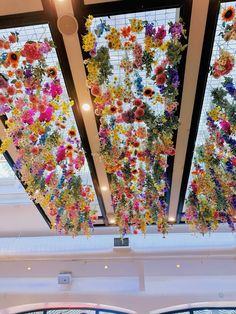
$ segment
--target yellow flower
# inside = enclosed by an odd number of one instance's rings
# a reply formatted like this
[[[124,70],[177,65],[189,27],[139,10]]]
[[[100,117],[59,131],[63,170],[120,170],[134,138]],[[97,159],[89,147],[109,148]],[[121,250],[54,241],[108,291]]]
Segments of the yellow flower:
[[[83,47],[84,51],[91,51],[94,47],[96,39],[93,33],[90,32],[85,35],[84,35],[82,39],[83,39]]]
[[[87,28],[88,30],[91,26],[93,21],[93,16],[91,15],[89,15],[85,23],[86,30]]]
[[[168,46],[168,42],[163,42],[161,46],[159,47],[162,52],[163,50],[163,52],[167,50]]]
[[[144,26],[143,25],[142,20],[136,18],[132,18],[134,19],[130,20],[131,27],[131,31],[134,32],[139,33],[143,30]]]
[[[0,148],[0,154],[2,154],[7,151],[10,145],[11,143],[12,145],[12,138],[8,137],[7,138],[3,140],[1,145]]]

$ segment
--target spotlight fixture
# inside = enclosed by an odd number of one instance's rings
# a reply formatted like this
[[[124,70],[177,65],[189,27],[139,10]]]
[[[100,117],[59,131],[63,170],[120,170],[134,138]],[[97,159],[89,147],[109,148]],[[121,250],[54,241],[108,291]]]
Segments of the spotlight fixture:
[[[176,221],[175,217],[169,217],[168,220],[170,223],[174,223]]]
[[[85,111],[89,111],[91,108],[91,106],[89,104],[85,103],[82,105],[82,109]]]
[[[27,270],[30,271],[31,269],[31,267],[27,267]]]
[[[182,266],[180,264],[176,264],[176,268],[180,268]]]
[[[104,269],[108,269],[109,267],[110,266],[106,265],[105,264]]]
[[[108,187],[106,186],[102,186],[101,189],[101,191],[107,191],[108,189]]]

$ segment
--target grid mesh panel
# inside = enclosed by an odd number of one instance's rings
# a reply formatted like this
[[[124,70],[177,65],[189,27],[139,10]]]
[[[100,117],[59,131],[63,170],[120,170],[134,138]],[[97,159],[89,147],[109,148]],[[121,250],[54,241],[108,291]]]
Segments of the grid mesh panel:
[[[178,19],[179,9],[173,8],[168,9],[153,11],[149,11],[134,13],[110,16],[111,17],[94,18],[93,31],[100,24],[101,20],[105,22],[112,27],[119,29],[125,26],[129,25],[131,19],[135,18],[152,23],[153,23],[156,28],[159,26],[163,25],[168,28],[168,22],[174,22]],[[116,76],[118,79],[118,83],[121,82],[122,83],[125,79],[125,74],[124,70],[120,68],[120,62],[123,57],[127,54],[129,60],[134,62],[134,56],[132,51],[128,51],[118,50],[109,50],[110,57],[110,61],[113,67],[113,75],[112,79]],[[150,86],[154,89],[154,85],[152,80],[146,78],[146,74],[145,70],[139,70],[139,73],[142,79],[142,83],[145,86]],[[158,114],[164,114],[164,106],[159,104],[152,106],[152,110],[153,110]],[[103,37],[97,38],[97,47],[107,46],[107,40]],[[137,42],[141,43],[144,42],[144,32],[139,34],[135,34],[137,38]],[[159,65],[165,56],[165,53],[161,52],[154,57],[158,60]],[[170,34],[167,34],[166,39],[170,39]],[[149,102],[147,98],[145,102]],[[143,48],[144,50],[144,43]]]
[[[212,89],[216,88],[221,86],[221,82],[225,81],[223,77],[216,79],[208,73],[208,78],[204,98],[201,115],[198,130],[198,132],[195,144],[194,155],[195,157],[195,151],[196,147],[203,144],[208,137],[208,132],[206,124],[207,113],[211,108],[211,93]],[[218,57],[220,53],[220,49],[224,48],[223,49],[228,51],[236,58],[236,41],[232,40],[226,43],[223,38],[218,34],[223,30],[222,27],[222,22],[220,14],[221,14],[222,10],[230,5],[236,6],[236,1],[231,2],[221,3],[220,13],[218,19],[213,48],[210,65],[211,63],[211,66]],[[192,180],[193,162],[192,162],[191,169],[189,177],[188,186],[186,193],[185,198],[187,198],[190,185]],[[230,72],[230,76],[236,78],[236,67]],[[184,205],[183,211],[184,213],[186,208]],[[194,160],[193,157],[192,161]]]
[[[7,36],[12,32],[19,32],[19,42],[14,45],[14,50],[16,50],[23,46],[26,41],[42,41],[46,38],[52,41],[52,37],[49,26],[48,24],[39,24],[41,25],[36,25],[10,28],[6,29],[0,29],[0,38]],[[88,165],[87,160],[86,159],[85,165],[80,172],[81,177],[82,181],[85,185],[89,185],[93,187],[93,184],[91,176]],[[56,51],[56,49],[52,49],[52,51],[48,53],[46,61],[49,66],[56,66],[60,69],[60,66]],[[59,76],[63,87],[63,93],[62,98],[66,100],[68,97],[67,91],[65,87],[65,82],[60,71]],[[2,166],[0,163],[0,179],[7,175],[8,171],[8,167],[2,163]],[[98,202],[97,197],[96,197],[94,202],[91,205],[92,209],[97,210],[99,216],[101,216],[101,213]],[[71,110],[71,124],[77,129],[77,133],[79,134],[74,117]],[[12,176],[12,174],[9,170],[9,176]]]

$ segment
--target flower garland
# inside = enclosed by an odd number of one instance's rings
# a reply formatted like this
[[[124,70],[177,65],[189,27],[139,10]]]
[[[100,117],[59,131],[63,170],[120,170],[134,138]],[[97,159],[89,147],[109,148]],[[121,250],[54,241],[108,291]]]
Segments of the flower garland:
[[[235,84],[233,78],[225,76],[231,72],[234,66],[234,57],[225,48],[220,50],[220,55],[211,68],[210,74],[217,79],[222,78],[220,86],[211,90],[212,102],[211,109],[207,114],[207,126],[209,137],[204,144],[197,148],[194,165],[193,176],[187,200],[186,221],[195,229],[203,233],[216,230],[221,222],[227,222],[232,231],[235,229],[234,225],[236,214],[236,112],[235,108],[236,92]],[[225,41],[235,40],[233,28],[236,22],[234,7],[231,6],[222,11],[223,26],[225,33],[221,34]],[[226,24],[232,20],[233,24]]]
[[[168,231],[166,193],[169,188],[167,176],[167,157],[175,155],[172,138],[174,130],[178,128],[178,119],[175,113],[178,104],[176,100],[178,93],[179,80],[178,69],[182,54],[186,46],[181,43],[181,38],[186,36],[182,22],[169,23],[169,27],[167,30],[164,25],[156,26],[152,23],[135,18],[121,28],[110,26],[106,21],[102,20],[96,25],[93,17],[89,15],[85,24],[87,32],[83,37],[83,48],[91,57],[85,60],[87,70],[87,80],[92,95],[95,108],[95,114],[100,117],[99,137],[100,141],[100,154],[111,182],[112,203],[116,214],[116,222],[122,234],[130,232],[136,233],[141,232],[145,233],[147,224],[157,224],[158,231],[164,234]],[[111,58],[116,60],[117,66],[111,64]]]
[[[14,49],[14,44],[18,42],[18,33],[13,33],[7,38],[0,39],[0,115],[7,115],[7,124],[6,137],[1,146],[1,154],[12,141],[17,149],[17,157],[14,170],[19,171],[22,180],[27,186],[26,190],[31,197],[43,207],[50,216],[52,227],[61,232],[77,235],[81,230],[84,234],[88,234],[96,218],[95,212],[91,210],[90,205],[94,198],[94,194],[90,186],[83,186],[79,172],[84,165],[85,157],[75,126],[71,126],[71,108],[73,101],[64,101],[63,96],[63,88],[60,81],[60,73],[58,69],[47,65],[46,56],[54,47],[53,42],[46,39],[41,42],[28,41],[19,49]]]

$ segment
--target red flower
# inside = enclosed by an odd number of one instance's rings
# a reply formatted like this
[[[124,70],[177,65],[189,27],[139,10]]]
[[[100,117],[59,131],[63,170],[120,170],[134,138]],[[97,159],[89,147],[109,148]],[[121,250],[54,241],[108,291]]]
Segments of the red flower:
[[[172,156],[174,156],[176,152],[174,148],[173,147],[169,147],[166,151],[165,149],[165,154]]]
[[[164,72],[164,67],[161,65],[160,65],[156,67],[154,71],[156,75],[158,75]]]
[[[25,57],[27,62],[31,63],[36,60],[40,60],[42,58],[42,54],[39,49],[39,45],[35,42],[29,43],[28,41],[27,44],[26,42],[22,51],[21,50],[21,55]]]
[[[0,94],[0,104],[3,105],[7,103],[7,100],[6,96],[5,96],[2,94]]]
[[[166,81],[166,75],[163,73],[156,76],[156,84],[159,85],[164,85]]]
[[[15,94],[16,90],[13,86],[9,86],[7,89],[8,94],[12,96],[13,95]]]
[[[133,105],[137,107],[141,107],[143,104],[142,100],[137,98],[138,99],[134,99],[133,101]]]
[[[93,85],[95,86],[92,86],[91,90],[91,94],[94,96],[97,96],[101,94],[101,91],[99,86],[97,85]]]
[[[144,114],[145,112],[143,108],[139,107],[138,107],[135,112],[135,117],[137,118],[141,118]]]

